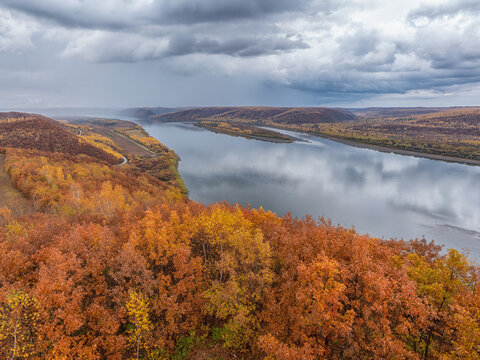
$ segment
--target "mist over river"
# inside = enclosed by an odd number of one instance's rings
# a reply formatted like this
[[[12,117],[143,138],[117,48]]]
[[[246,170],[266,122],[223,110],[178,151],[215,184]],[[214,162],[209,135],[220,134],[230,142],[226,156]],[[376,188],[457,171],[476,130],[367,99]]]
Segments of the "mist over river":
[[[192,200],[208,203],[224,201],[231,203],[249,204],[253,207],[262,207],[282,215],[288,212],[299,217],[309,214],[315,217],[323,216],[331,219],[333,223],[348,227],[354,226],[358,232],[385,238],[393,237],[406,239],[426,237],[446,246],[459,249],[468,248],[472,256],[480,260],[480,167],[466,165],[382,152],[350,146],[325,139],[289,131],[279,131],[304,140],[293,143],[271,143],[214,133],[190,124],[139,122],[148,133],[175,151],[181,158],[179,168]]]

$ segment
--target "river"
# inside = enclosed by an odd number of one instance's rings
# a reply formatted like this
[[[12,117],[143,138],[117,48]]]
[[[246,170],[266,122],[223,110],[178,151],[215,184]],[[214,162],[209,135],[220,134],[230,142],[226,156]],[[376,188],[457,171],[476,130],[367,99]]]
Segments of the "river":
[[[207,204],[218,201],[245,204],[273,211],[280,215],[290,212],[295,216],[300,217],[309,214],[315,217],[323,216],[345,227],[354,227],[359,232],[385,238],[393,237],[407,239],[425,237],[449,248],[463,249],[468,248],[472,257],[480,259],[480,167],[445,162],[354,147],[318,137],[287,131],[280,131],[303,140],[292,143],[271,143],[214,133],[189,124],[140,122],[147,132],[175,151],[181,158],[179,170],[189,191],[190,198]]]

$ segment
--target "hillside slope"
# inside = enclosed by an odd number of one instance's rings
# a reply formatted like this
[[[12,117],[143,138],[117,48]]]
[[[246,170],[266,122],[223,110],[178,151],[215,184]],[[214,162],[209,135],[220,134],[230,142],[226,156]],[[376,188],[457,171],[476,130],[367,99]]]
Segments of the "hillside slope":
[[[350,109],[356,116],[363,117],[387,117],[391,118],[405,116],[403,117],[416,115],[429,114],[448,110],[448,108],[440,107],[436,108],[426,107],[371,107],[367,108],[362,108]]]
[[[204,120],[213,121],[231,121],[246,122],[260,124],[271,122],[282,124],[323,123],[331,123],[347,121],[354,119],[354,115],[347,111],[335,109],[321,108],[298,108],[276,107],[205,107],[185,110],[166,114],[150,116],[150,119],[164,121],[200,121]]]
[[[383,109],[379,112],[365,112],[363,118],[359,118],[355,121],[331,124],[310,124],[310,126],[290,126],[292,130],[306,131],[339,139],[395,149],[417,152],[419,154],[430,154],[444,156],[447,161],[459,161],[466,160],[473,164],[477,164],[480,159],[480,108],[475,106],[470,108],[454,108],[430,109],[426,114],[423,109]]]
[[[51,153],[55,153],[59,152],[71,155],[85,155],[114,164],[118,164],[118,159],[110,154],[95,146],[83,140],[65,129],[58,123],[50,119],[40,115],[16,113],[0,113],[0,147],[22,148],[42,151]]]

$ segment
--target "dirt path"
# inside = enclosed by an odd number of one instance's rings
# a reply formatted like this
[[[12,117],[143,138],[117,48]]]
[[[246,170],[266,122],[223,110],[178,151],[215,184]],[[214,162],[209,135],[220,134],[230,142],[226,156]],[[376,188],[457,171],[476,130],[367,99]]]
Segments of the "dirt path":
[[[29,201],[24,197],[22,193],[15,188],[12,183],[9,175],[5,172],[4,167],[5,154],[0,154],[0,207],[7,206],[11,210],[13,214],[18,215],[22,215],[27,213],[31,210],[31,205]]]

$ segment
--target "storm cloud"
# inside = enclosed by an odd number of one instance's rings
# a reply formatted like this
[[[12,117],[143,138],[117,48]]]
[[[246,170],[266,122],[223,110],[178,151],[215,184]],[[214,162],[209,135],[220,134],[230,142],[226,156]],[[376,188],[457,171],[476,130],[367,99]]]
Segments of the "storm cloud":
[[[440,5],[434,0],[392,2],[351,0],[201,0],[0,0],[0,82],[9,86],[0,90],[1,107],[25,104],[52,106],[93,104],[97,106],[265,104],[272,105],[477,105],[471,102],[480,92],[480,5],[474,0],[448,0]]]
[[[4,6],[24,12],[36,17],[48,19],[68,27],[77,27],[111,29],[123,29],[147,25],[184,24],[190,25],[198,23],[219,22],[255,18],[263,18],[270,15],[293,12],[316,11],[329,12],[338,7],[341,2],[327,1],[318,2],[305,0],[205,0],[200,1],[194,0],[105,0],[101,1],[95,0],[3,0]]]

